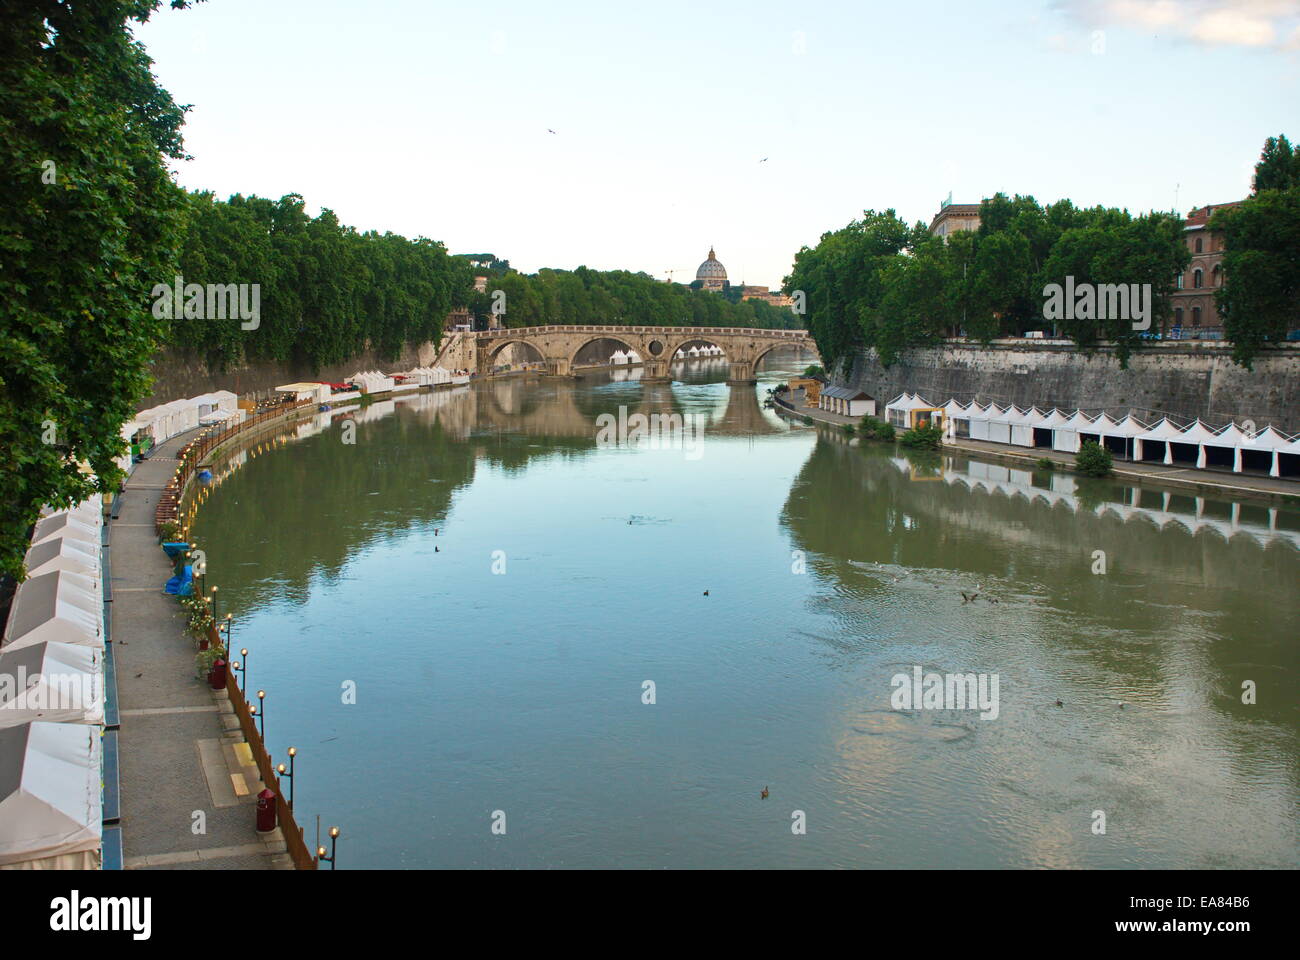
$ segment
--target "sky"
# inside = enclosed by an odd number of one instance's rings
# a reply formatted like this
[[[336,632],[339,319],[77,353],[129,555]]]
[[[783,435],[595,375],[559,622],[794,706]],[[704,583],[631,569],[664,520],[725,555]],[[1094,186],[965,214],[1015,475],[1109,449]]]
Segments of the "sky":
[[[155,62],[155,73],[177,102],[192,105],[184,130],[189,160],[174,164],[180,184],[218,194],[303,195],[311,213],[327,207],[352,226],[440,240],[454,253],[492,252],[526,273],[543,267],[625,269],[688,282],[712,245],[733,281],[779,287],[799,248],[871,210],[895,209],[906,222],[930,221],[945,198],[972,203],[999,191],[1079,204],[1180,211],[1244,197],[1265,137],[1300,135],[1300,0],[960,0],[610,3],[550,2],[437,3],[420,0],[209,0],[190,10],[162,9],[135,32]]]

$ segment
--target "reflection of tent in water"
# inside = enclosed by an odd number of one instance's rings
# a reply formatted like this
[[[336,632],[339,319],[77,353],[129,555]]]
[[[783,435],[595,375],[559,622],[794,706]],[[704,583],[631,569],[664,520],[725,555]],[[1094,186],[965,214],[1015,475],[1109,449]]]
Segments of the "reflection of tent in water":
[[[37,721],[0,729],[0,869],[99,869],[102,834],[101,761],[101,731],[97,725]]]

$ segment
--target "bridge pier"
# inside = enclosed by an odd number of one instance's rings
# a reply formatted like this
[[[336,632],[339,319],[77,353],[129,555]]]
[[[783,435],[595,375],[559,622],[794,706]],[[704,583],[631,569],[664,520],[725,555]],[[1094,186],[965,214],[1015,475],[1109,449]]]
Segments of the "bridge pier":
[[[641,383],[671,383],[669,364],[666,360],[651,359],[643,361]]]
[[[566,357],[546,358],[546,376],[570,378],[573,376],[572,372],[570,359]]]
[[[752,361],[742,361],[729,363],[729,373],[727,381],[727,385],[747,385],[756,383],[755,366]]]

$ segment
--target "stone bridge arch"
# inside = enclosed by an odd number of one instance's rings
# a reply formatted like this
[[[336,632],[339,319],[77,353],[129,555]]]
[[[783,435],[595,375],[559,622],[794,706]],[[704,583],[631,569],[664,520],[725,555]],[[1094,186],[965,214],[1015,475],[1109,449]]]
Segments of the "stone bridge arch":
[[[730,365],[728,383],[754,383],[755,363],[780,343],[816,348],[806,331],[778,330],[720,327],[646,327],[631,325],[601,325],[579,326],[552,325],[481,333],[476,338],[476,365],[480,374],[488,374],[499,352],[511,343],[524,342],[536,349],[546,362],[548,374],[570,376],[573,362],[582,347],[600,339],[613,340],[641,356],[644,383],[669,382],[669,369],[676,352],[683,344],[701,341],[719,346]]]

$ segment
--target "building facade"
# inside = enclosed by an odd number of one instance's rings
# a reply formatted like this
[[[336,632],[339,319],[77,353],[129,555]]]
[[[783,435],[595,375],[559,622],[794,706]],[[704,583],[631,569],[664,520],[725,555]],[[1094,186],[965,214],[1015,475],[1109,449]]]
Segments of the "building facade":
[[[1241,200],[1193,209],[1184,222],[1184,238],[1192,257],[1187,269],[1177,278],[1171,301],[1171,311],[1162,332],[1165,336],[1183,339],[1217,339],[1223,335],[1214,295],[1223,283],[1222,261],[1225,243],[1224,234],[1209,229],[1209,222],[1217,210],[1239,206]]]
[[[980,204],[954,204],[949,201],[945,201],[933,219],[929,228],[930,235],[947,239],[952,233],[978,230],[980,223]]]

